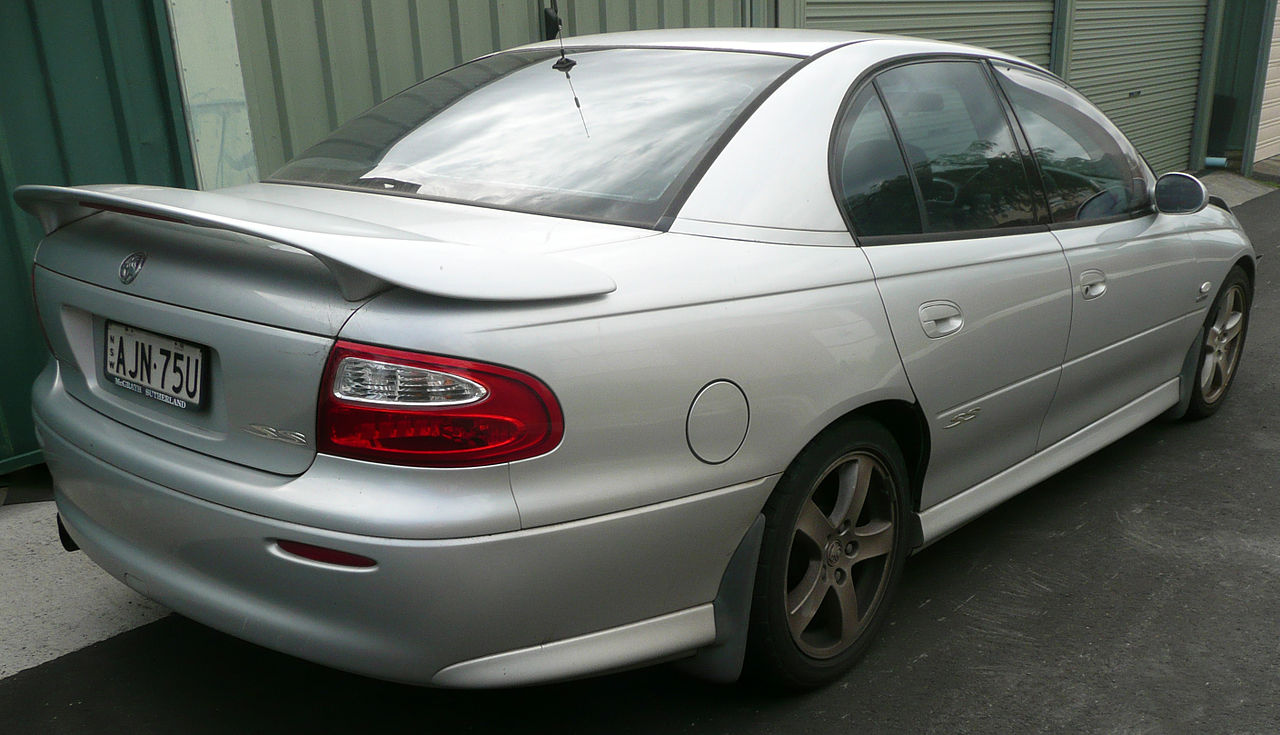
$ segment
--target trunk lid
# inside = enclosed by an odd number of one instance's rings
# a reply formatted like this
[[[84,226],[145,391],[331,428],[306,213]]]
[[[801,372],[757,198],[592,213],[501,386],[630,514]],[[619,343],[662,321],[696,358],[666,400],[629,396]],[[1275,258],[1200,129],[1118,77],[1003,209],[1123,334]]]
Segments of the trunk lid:
[[[645,230],[524,215],[509,223],[505,213],[369,194],[323,191],[308,199],[307,188],[259,185],[224,194],[142,187],[22,187],[15,198],[41,219],[48,234],[38,250],[33,278],[39,314],[68,393],[95,410],[165,441],[261,470],[288,475],[303,473],[314,459],[317,396],[328,352],[344,323],[372,294],[398,287],[438,297],[479,300],[546,300],[589,297],[613,290],[613,281],[596,270],[550,253],[652,234]],[[187,344],[186,381],[156,384],[154,373],[166,373],[183,348],[174,341]],[[333,211],[361,211],[363,218],[335,216]]]

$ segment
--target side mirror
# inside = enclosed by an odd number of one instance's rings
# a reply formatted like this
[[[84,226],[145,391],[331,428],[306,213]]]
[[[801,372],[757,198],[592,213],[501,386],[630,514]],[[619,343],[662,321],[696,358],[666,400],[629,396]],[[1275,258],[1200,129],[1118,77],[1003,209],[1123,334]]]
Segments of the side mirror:
[[[1189,214],[1201,211],[1209,202],[1209,195],[1203,183],[1193,176],[1178,172],[1163,174],[1156,182],[1154,199],[1158,211],[1169,214]]]

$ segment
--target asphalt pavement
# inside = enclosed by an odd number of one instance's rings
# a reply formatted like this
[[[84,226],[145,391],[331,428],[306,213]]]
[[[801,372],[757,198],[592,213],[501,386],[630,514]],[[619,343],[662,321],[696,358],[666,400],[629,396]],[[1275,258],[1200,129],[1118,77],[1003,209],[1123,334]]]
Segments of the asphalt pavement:
[[[1151,424],[1013,499],[913,558],[889,623],[862,663],[842,681],[815,693],[778,697],[747,686],[715,686],[693,681],[665,666],[545,687],[493,692],[422,690],[344,674],[260,648],[171,615],[0,680],[0,733],[71,733],[492,732],[726,733],[979,732],[1280,732],[1280,392],[1275,368],[1280,350],[1280,311],[1273,266],[1280,258],[1280,190],[1235,208],[1264,259],[1260,265],[1248,343],[1232,395],[1217,415],[1205,421]]]

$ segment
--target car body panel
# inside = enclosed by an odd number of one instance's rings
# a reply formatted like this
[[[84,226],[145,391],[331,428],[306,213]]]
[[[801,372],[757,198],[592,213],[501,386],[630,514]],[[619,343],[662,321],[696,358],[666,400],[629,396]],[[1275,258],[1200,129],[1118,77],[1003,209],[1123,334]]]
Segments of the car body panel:
[[[1174,377],[1126,405],[1013,466],[963,492],[929,508],[920,514],[923,548],[937,541],[975,517],[1096,452],[1154,419],[1177,404],[1179,396],[1179,381]]]
[[[76,398],[65,382],[75,378],[67,364],[52,360],[35,383],[33,394],[35,410],[41,424],[75,447],[91,447],[95,456],[144,482],[166,487],[222,507],[326,531],[394,539],[444,539],[509,532],[520,529],[520,517],[511,492],[508,465],[461,469],[395,467],[317,454],[305,473],[297,476],[281,475],[200,453],[144,432],[146,424],[124,423]],[[109,494],[108,486],[97,490]]]
[[[1046,230],[1024,234],[935,242],[864,247],[873,270],[909,380],[930,425],[932,470],[926,475],[921,505],[924,509],[967,488],[1028,457],[1035,451],[1037,434],[1055,390],[1070,323],[1070,297],[1066,263],[1057,242]],[[942,300],[958,306],[964,321],[956,332],[940,337],[929,337],[922,323],[922,307]]]
[[[315,455],[317,389],[333,339],[231,318],[136,297],[86,283],[37,267],[34,274],[38,308],[49,344],[62,369],[61,389],[105,416],[187,449],[277,474],[296,475],[308,469]],[[203,375],[205,402],[200,409],[179,408],[112,384],[101,371],[107,319],[208,348]],[[245,431],[253,425],[267,426],[302,437],[299,441],[288,442],[265,439]],[[110,443],[111,433],[98,441]]]
[[[458,662],[613,628],[709,603],[715,598],[723,568],[777,479],[773,477],[672,502],[543,529],[457,539],[412,541],[340,533],[258,516],[176,492],[87,454],[40,420],[36,423],[56,485],[59,511],[72,538],[98,565],[136,590],[199,621],[264,646],[354,672],[410,683],[429,684],[437,671]],[[336,548],[377,560],[377,567],[361,571],[315,563],[283,553],[275,543],[278,538]],[[665,652],[639,650],[615,665],[642,663]],[[586,673],[581,667],[547,671],[550,679]],[[548,564],[559,572],[545,575]]]
[[[1065,228],[1053,232],[1062,245],[1071,270],[1072,296],[1071,334],[1065,355],[1062,379],[1039,439],[1040,448],[1046,447],[1113,411],[1179,373],[1187,347],[1191,345],[1210,301],[1201,295],[1194,245],[1186,230],[1193,222],[1183,216],[1152,214],[1144,217],[1106,224]],[[1086,298],[1081,281],[1087,271],[1104,274],[1106,291],[1096,298]]]
[[[360,303],[345,299],[326,266],[305,252],[238,233],[212,228],[176,227],[172,223],[104,211],[73,222],[42,241],[37,260],[39,268],[129,296],[320,336],[334,336]],[[147,256],[135,279],[126,285],[118,276],[122,262],[135,251]]]
[[[438,304],[400,291],[378,296],[352,318],[343,331],[344,338],[453,355],[481,354],[495,362],[519,366],[553,387],[569,427],[561,446],[549,455],[511,464],[512,486],[526,528],[648,504],[781,472],[809,438],[850,410],[877,400],[914,401],[894,348],[864,253],[856,248],[786,246],[667,234],[646,240],[643,249],[615,243],[576,251],[574,256],[603,271],[618,274],[619,290],[602,301],[548,304],[538,308],[463,303],[441,312]],[[685,424],[693,401],[704,385],[726,379],[744,390],[751,414],[743,447],[730,460],[713,466],[698,460],[687,444]]]
[[[613,291],[614,283],[605,275],[574,262],[547,255],[531,255],[508,251],[500,253],[435,238],[417,236],[362,218],[351,201],[343,211],[356,216],[347,216],[210,192],[198,192],[162,187],[132,186],[84,187],[22,186],[14,194],[19,203],[41,219],[47,233],[99,210],[118,211],[254,236],[309,252],[327,266],[348,300],[359,300],[393,285],[448,297],[509,301],[553,299],[597,295]]]

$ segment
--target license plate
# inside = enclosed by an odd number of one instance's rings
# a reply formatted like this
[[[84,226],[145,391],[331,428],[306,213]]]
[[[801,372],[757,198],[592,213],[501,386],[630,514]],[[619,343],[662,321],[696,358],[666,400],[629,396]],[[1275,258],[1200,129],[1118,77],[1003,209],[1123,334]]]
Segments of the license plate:
[[[182,409],[195,410],[201,406],[206,347],[121,324],[107,321],[103,369],[107,380],[117,386]]]

